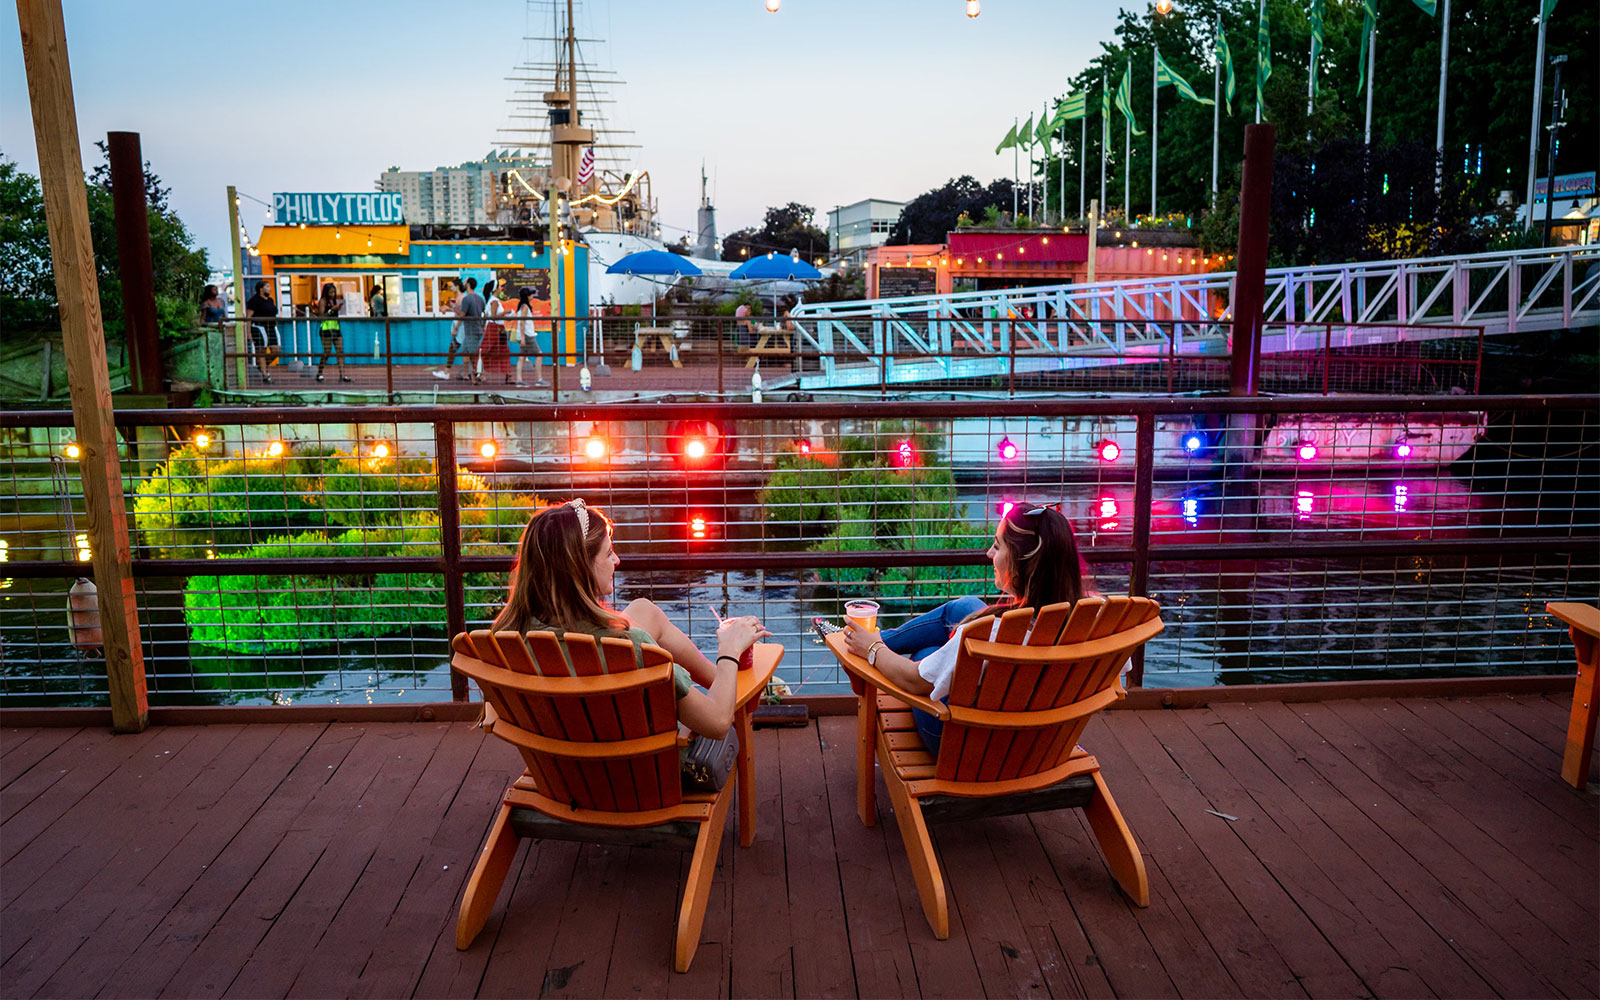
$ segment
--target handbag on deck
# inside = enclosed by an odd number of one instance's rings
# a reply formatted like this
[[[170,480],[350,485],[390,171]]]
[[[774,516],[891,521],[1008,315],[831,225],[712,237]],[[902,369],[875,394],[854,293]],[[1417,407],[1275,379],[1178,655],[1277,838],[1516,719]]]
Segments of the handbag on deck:
[[[739,750],[738,736],[736,729],[730,729],[725,737],[713,739],[696,734],[689,744],[681,762],[682,782],[685,791],[710,793],[720,790],[726,783],[735,765]]]

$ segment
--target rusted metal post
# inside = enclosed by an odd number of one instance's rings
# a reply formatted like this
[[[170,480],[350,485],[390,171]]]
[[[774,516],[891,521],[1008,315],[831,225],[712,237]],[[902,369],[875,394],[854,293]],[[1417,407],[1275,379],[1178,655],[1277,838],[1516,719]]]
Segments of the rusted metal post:
[[[1330,393],[1331,351],[1331,340],[1332,324],[1328,322],[1325,326],[1324,349],[1324,365],[1322,394],[1326,396]]]
[[[18,19],[36,141],[40,177],[67,362],[68,380],[91,545],[91,554],[103,632],[109,696],[115,732],[139,732],[148,726],[147,692],[116,429],[114,424],[97,279],[62,10],[58,0],[17,0]]]
[[[714,320],[716,324],[717,364],[717,390],[719,398],[724,391],[724,342],[725,330],[721,318]]]
[[[1153,489],[1154,441],[1155,414],[1142,411],[1136,418],[1135,467],[1136,480],[1135,487],[1133,538],[1133,559],[1130,568],[1130,596],[1148,597]],[[1144,649],[1142,645],[1133,655],[1130,683],[1134,686],[1142,686],[1144,659]]]
[[[134,391],[142,395],[156,395],[162,393],[162,379],[145,183],[139,133],[111,131],[108,135],[109,159],[118,257],[128,350]]]
[[[435,423],[435,455],[440,517],[440,549],[444,575],[444,590],[447,618],[447,634],[452,638],[466,630],[461,549],[462,543],[459,512],[458,471],[455,447],[455,427],[452,421],[440,420]],[[452,701],[467,701],[467,678],[452,668],[451,679]]]
[[[1270,219],[1275,130],[1272,124],[1246,125],[1235,282],[1230,391],[1231,396],[1252,396],[1257,394],[1265,276]]]
[[[384,315],[384,346],[386,377],[386,386],[388,395],[392,398],[394,393],[394,383],[392,341],[390,321],[389,315]]]

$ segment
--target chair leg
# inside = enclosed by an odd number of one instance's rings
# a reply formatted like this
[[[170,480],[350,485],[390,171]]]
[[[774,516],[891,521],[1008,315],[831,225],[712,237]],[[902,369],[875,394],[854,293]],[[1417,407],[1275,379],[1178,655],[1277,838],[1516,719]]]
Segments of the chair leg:
[[[737,762],[737,793],[739,805],[738,826],[740,847],[749,847],[753,842],[756,831],[756,803],[753,767],[753,733],[750,706],[739,709],[735,720],[740,744]]]
[[[1095,796],[1085,808],[1090,825],[1113,876],[1137,906],[1146,907],[1149,903],[1149,883],[1142,856],[1131,832],[1099,772],[1095,771],[1091,775],[1095,784]]]
[[[1597,664],[1600,642],[1573,627],[1569,631],[1577,649],[1578,667],[1561,772],[1562,778],[1580,791],[1586,787],[1600,706],[1600,698],[1596,697]]]
[[[877,691],[869,686],[858,698],[857,729],[857,799],[858,815],[865,826],[872,827],[876,822],[875,783],[875,751],[877,736]]]
[[[912,797],[887,760],[883,768],[886,783],[924,911],[935,937],[943,941],[949,937],[949,923],[946,890],[941,871],[919,803]]]
[[[509,825],[511,805],[503,803],[491,828],[465,889],[459,910],[456,946],[461,950],[468,948],[485,924],[494,906],[517,849],[518,837]]]
[[[698,946],[724,827],[734,789],[726,786],[715,801],[709,817],[702,823],[692,857],[678,918],[674,969],[680,973],[687,973]]]

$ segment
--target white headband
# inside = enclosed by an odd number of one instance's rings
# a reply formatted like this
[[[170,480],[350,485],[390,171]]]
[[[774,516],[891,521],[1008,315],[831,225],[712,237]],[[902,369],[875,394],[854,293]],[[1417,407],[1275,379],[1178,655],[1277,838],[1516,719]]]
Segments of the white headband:
[[[575,510],[579,521],[582,534],[586,539],[589,528],[589,518],[585,501],[581,498],[576,498],[567,502],[566,506]]]

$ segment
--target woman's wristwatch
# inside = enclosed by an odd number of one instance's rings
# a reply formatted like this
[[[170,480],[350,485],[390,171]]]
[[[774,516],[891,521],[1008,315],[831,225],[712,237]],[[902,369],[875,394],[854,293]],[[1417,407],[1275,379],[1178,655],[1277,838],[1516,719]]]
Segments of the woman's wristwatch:
[[[876,657],[880,648],[886,648],[886,643],[881,641],[877,641],[870,646],[865,658],[870,667],[876,668]]]

